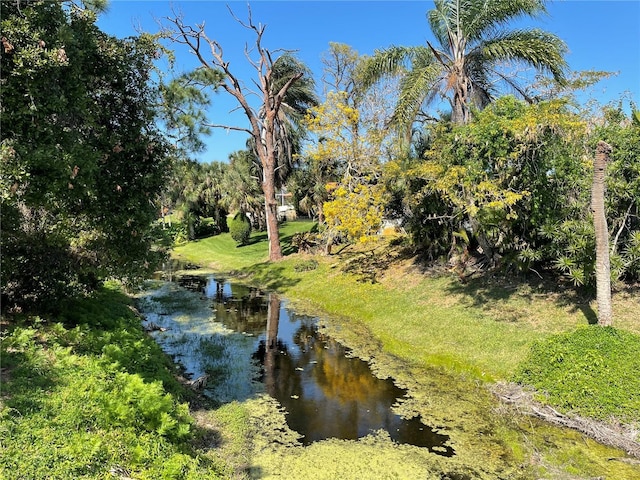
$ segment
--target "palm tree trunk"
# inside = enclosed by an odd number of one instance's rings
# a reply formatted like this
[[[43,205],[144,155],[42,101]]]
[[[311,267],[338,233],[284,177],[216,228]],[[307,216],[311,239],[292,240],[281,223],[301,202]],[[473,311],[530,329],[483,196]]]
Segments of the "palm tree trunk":
[[[604,326],[611,326],[613,318],[611,294],[610,275],[609,237],[604,205],[605,183],[605,177],[606,167],[612,147],[603,141],[599,141],[596,150],[594,165],[594,174],[592,188],[592,208],[594,220],[596,247],[596,292],[598,311],[598,324]]]
[[[463,125],[468,123],[469,119],[469,81],[465,71],[463,58],[459,58],[456,63],[453,69],[453,74],[456,79],[453,89],[454,93],[453,99],[452,122],[457,125]],[[461,51],[458,56],[462,55]]]

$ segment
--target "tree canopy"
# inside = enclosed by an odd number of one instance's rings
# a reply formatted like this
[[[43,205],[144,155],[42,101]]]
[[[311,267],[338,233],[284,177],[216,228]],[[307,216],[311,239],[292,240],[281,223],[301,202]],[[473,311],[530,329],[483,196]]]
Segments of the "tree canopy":
[[[451,105],[451,118],[454,123],[460,124],[469,122],[471,106],[485,107],[499,92],[497,85],[502,83],[528,98],[522,88],[505,65],[523,64],[545,73],[549,73],[558,81],[564,81],[566,63],[564,58],[567,48],[563,41],[555,35],[538,29],[509,29],[509,24],[520,18],[540,15],[546,12],[544,0],[436,0],[434,9],[430,10],[427,15],[431,31],[438,43],[418,46],[394,46],[376,52],[369,62],[365,76],[369,85],[384,75],[394,74],[401,75],[401,92],[394,116],[395,123],[408,127],[413,123],[424,103],[431,103],[445,97]]]
[[[158,50],[150,36],[119,40],[104,33],[95,26],[95,13],[74,3],[36,1],[32,2],[1,2],[2,34],[2,114],[1,118],[3,305],[22,307],[53,304],[66,295],[93,289],[105,278],[114,276],[130,283],[149,274],[151,262],[149,226],[156,216],[155,197],[164,181],[168,146],[155,125],[155,91],[150,80]]]

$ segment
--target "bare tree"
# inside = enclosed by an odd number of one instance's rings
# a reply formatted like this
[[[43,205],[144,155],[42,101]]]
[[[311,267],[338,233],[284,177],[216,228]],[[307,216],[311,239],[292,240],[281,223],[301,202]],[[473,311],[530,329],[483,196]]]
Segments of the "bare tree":
[[[248,87],[231,71],[229,62],[225,60],[223,49],[219,42],[209,38],[205,32],[204,23],[192,27],[184,23],[182,16],[178,15],[167,19],[172,25],[169,37],[176,43],[186,45],[197,58],[203,69],[223,72],[224,78],[212,87],[222,89],[235,99],[249,122],[249,127],[219,124],[205,124],[209,127],[246,132],[252,137],[261,166],[262,177],[261,184],[265,199],[265,208],[270,262],[283,258],[279,237],[277,214],[276,185],[276,172],[278,165],[279,128],[278,123],[287,91],[303,76],[304,71],[292,72],[287,79],[276,79],[274,73],[274,65],[277,60],[272,51],[263,47],[262,40],[266,25],[254,24],[249,6],[247,22],[241,21],[229,10],[236,21],[255,34],[255,41],[252,48],[245,47],[245,57],[256,71],[258,77],[251,82],[257,90]],[[254,108],[248,100],[250,96],[258,96],[260,105]]]
[[[596,247],[596,291],[598,310],[598,324],[605,326],[610,326],[613,320],[610,279],[609,237],[604,204],[606,166],[608,162],[612,147],[603,141],[599,141],[596,150],[594,165],[594,173],[592,189],[592,208],[594,220]]]

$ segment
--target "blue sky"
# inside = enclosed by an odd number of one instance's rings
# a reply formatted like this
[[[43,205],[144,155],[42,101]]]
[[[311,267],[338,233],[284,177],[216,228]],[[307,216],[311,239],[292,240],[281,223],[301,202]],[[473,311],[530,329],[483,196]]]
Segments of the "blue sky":
[[[372,54],[375,49],[396,45],[420,45],[432,39],[426,19],[426,12],[434,7],[432,1],[312,1],[290,0],[272,1],[260,0],[251,2],[253,21],[267,26],[262,44],[273,51],[279,49],[294,50],[299,58],[310,67],[318,84],[322,72],[321,57],[329,49],[329,42],[346,43],[361,54]],[[526,21],[526,25],[538,27],[558,35],[567,43],[569,50],[567,60],[572,71],[599,70],[619,73],[598,84],[590,94],[603,104],[625,96],[640,105],[640,0],[557,0],[548,4],[548,16]],[[247,2],[202,0],[179,1],[143,0],[111,0],[109,10],[99,18],[98,25],[103,31],[118,37],[134,36],[139,29],[151,32],[159,31],[158,21],[172,14],[172,9],[183,14],[186,24],[205,23],[207,34],[223,46],[225,55],[240,78],[249,81],[256,76],[244,57],[245,44],[251,46],[254,36],[231,17],[228,7],[242,20],[247,19]],[[223,130],[215,130],[206,141],[208,149],[197,157],[200,161],[227,160],[229,153],[244,148],[247,136],[243,133]],[[247,127],[246,119],[238,112],[229,112],[236,106],[222,93],[212,95],[212,109],[209,115],[210,122]],[[175,46],[178,69],[191,69],[197,65],[192,55],[180,46]]]

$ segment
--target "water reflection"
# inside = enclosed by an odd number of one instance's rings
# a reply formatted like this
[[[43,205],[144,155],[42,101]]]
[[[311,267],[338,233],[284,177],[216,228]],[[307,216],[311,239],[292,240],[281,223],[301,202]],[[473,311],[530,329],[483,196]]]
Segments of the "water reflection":
[[[445,444],[449,437],[437,433],[415,418],[406,420],[393,413],[391,408],[406,392],[394,385],[390,379],[380,380],[372,374],[367,363],[357,358],[351,358],[347,349],[337,342],[318,331],[316,318],[298,315],[288,310],[278,296],[247,287],[220,282],[209,277],[204,284],[190,279],[183,284],[200,292],[211,301],[217,320],[235,331],[256,336],[254,358],[261,366],[261,379],[267,392],[285,407],[290,428],[304,435],[303,443],[307,444],[327,438],[357,439],[380,429],[386,430],[394,441],[429,448],[439,454],[450,456],[454,454],[453,449]]]

